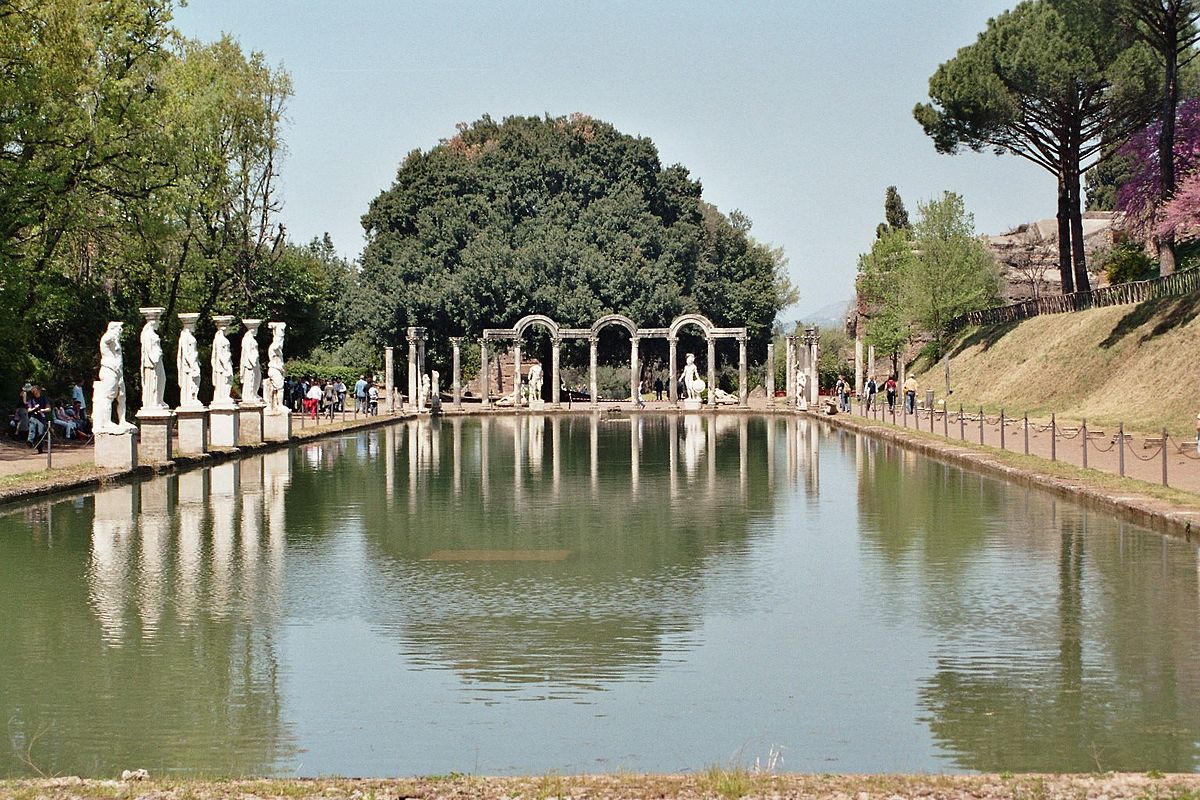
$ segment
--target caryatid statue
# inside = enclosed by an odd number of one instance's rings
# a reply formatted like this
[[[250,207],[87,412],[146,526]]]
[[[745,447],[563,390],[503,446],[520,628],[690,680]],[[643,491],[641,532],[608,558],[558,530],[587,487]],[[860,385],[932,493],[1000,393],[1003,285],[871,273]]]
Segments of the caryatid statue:
[[[686,355],[685,366],[682,372],[681,377],[687,395],[687,399],[699,399],[706,386],[705,382],[700,378],[698,369],[695,364],[695,356],[690,353]]]
[[[200,408],[199,394],[202,370],[199,361],[198,344],[193,330],[200,314],[194,313],[182,313],[178,315],[182,325],[178,343],[177,356],[177,380],[180,391],[180,408]]]
[[[266,400],[269,413],[285,413],[283,393],[285,378],[285,364],[283,356],[283,348],[286,323],[282,322],[269,322],[273,336],[267,351],[268,363]]]
[[[440,412],[441,408],[440,385],[440,375],[437,370],[433,370],[430,374],[431,382],[430,407],[432,411]]]
[[[241,341],[240,360],[240,376],[242,390],[241,394],[243,403],[262,403],[261,391],[262,377],[257,339],[257,331],[262,321],[258,319],[243,319],[242,321],[246,329]]]
[[[146,307],[138,310],[147,318],[140,335],[141,354],[140,358],[142,393],[142,411],[165,411],[167,406],[164,400],[166,377],[161,338],[157,330],[164,309],[160,307]]]
[[[797,407],[802,410],[806,410],[808,404],[807,400],[808,394],[807,388],[808,384],[808,378],[807,371],[802,368],[797,369],[796,380]]]
[[[418,397],[418,410],[424,411],[428,405],[431,392],[431,383],[429,374],[424,374],[421,376]]]
[[[233,316],[218,316],[213,318],[216,328],[214,336],[210,361],[212,371],[213,393],[212,406],[227,407],[235,405],[232,395],[233,371],[231,346],[225,332],[233,321]]]
[[[100,340],[100,364],[99,379],[93,383],[93,417],[94,431],[108,433],[123,433],[134,430],[136,426],[128,422],[126,416],[126,400],[123,370],[122,350],[120,340],[123,323],[112,320]],[[113,406],[116,402],[116,421],[113,420]]]

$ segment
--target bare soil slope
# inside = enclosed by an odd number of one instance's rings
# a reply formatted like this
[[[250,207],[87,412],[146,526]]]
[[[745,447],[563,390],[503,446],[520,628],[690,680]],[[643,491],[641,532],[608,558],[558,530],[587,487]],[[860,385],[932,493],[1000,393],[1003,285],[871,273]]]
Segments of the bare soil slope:
[[[969,408],[984,405],[992,414],[1002,407],[1009,414],[1048,417],[1052,412],[1075,422],[1082,418],[1110,427],[1124,421],[1127,429],[1150,432],[1166,427],[1174,435],[1189,439],[1195,435],[1195,420],[1200,404],[1200,294],[1177,298],[1162,298],[1134,306],[1118,306],[1075,313],[1042,316],[1019,323],[966,330],[950,350],[952,406],[962,403]],[[917,375],[923,389],[932,388],[941,395],[945,387],[943,361]]]

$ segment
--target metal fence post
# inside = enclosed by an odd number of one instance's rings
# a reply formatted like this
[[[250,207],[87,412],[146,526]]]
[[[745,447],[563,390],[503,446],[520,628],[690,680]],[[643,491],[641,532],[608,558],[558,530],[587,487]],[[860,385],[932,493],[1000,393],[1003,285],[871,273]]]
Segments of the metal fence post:
[[[979,413],[979,442],[982,446],[984,443],[984,410],[982,406],[980,406]]]
[[[1083,439],[1082,448],[1082,465],[1085,470],[1088,466],[1088,449],[1087,445],[1088,439],[1086,423],[1086,418],[1082,419],[1081,434]]]
[[[1000,440],[1001,448],[1003,451],[1006,447],[1005,416],[1003,408],[1000,409]]]
[[[52,448],[53,438],[51,434],[51,425],[53,425],[53,418],[52,415],[46,429],[45,437],[47,445],[47,469],[48,471],[52,469]],[[54,413],[51,410],[51,415]]]
[[[1056,421],[1055,416],[1052,412],[1051,427],[1051,460],[1056,461]]]
[[[948,405],[944,404],[943,409],[943,435],[948,439],[948,425],[949,409]]]
[[[958,417],[959,421],[960,433],[960,440],[965,441],[965,428],[964,411],[963,406],[960,402],[960,408]]]
[[[1024,454],[1029,455],[1029,428],[1028,413],[1025,411],[1024,418]]]
[[[1119,464],[1119,475],[1124,478],[1125,472],[1125,437],[1123,431],[1123,422],[1119,424],[1118,436],[1119,452],[1118,460]]]
[[[1162,486],[1168,486],[1168,455],[1167,451],[1168,445],[1168,434],[1165,427],[1162,432]]]

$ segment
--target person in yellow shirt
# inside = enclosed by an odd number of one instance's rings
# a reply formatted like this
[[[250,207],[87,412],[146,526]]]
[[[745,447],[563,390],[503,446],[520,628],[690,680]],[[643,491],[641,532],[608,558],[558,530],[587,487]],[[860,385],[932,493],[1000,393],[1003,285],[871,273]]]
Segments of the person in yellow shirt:
[[[907,413],[911,414],[915,412],[915,401],[918,385],[914,377],[910,375],[906,379],[903,384],[904,396],[904,400]]]

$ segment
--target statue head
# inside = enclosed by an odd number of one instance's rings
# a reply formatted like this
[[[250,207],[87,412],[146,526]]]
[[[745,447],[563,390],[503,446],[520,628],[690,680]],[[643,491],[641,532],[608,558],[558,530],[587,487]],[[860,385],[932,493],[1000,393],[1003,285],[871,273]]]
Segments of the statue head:
[[[688,353],[685,359],[685,363],[689,365],[693,364],[695,359],[694,354]]]

